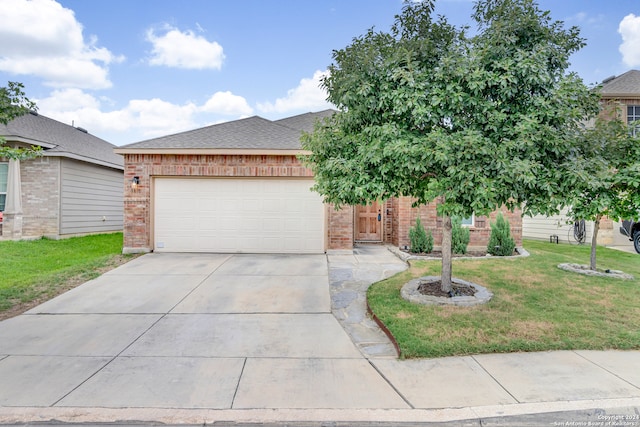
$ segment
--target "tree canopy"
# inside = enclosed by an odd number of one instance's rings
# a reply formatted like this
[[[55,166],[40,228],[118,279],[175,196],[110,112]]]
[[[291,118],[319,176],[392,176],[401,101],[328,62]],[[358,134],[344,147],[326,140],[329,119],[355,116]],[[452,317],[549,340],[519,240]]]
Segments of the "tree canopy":
[[[594,227],[591,247],[590,268],[596,271],[596,243],[601,219],[606,216],[614,220],[627,219],[637,219],[640,214],[640,139],[633,136],[628,125],[618,118],[610,120],[598,119],[594,127],[584,129],[576,134],[576,149],[574,157],[575,173],[576,177],[575,188],[570,202],[571,206],[569,214],[572,218],[594,221]]]
[[[419,203],[429,203],[439,196],[438,212],[445,217],[444,229],[446,239],[451,216],[484,215],[503,205],[522,208],[529,213],[554,213],[563,202],[572,182],[567,172],[572,148],[568,136],[577,129],[581,120],[598,112],[598,96],[586,86],[576,74],[567,72],[570,55],[585,45],[576,27],[565,29],[561,22],[552,21],[548,12],[541,11],[533,0],[480,0],[475,4],[473,18],[477,25],[477,34],[469,36],[469,29],[453,27],[444,17],[433,17],[434,0],[406,3],[389,32],[370,31],[354,39],[349,46],[333,52],[333,62],[322,82],[329,99],[340,111],[303,138],[303,147],[312,153],[306,159],[316,177],[315,190],[336,206],[363,204],[396,196],[411,196]],[[443,283],[447,278],[443,259]]]
[[[28,113],[31,110],[36,110],[36,105],[25,96],[23,83],[9,82],[6,87],[0,87],[0,123],[6,125],[11,121],[18,117]],[[32,158],[36,156],[41,155],[42,151],[41,147],[33,147],[17,148],[5,146],[6,141],[0,136],[0,158],[21,159]]]

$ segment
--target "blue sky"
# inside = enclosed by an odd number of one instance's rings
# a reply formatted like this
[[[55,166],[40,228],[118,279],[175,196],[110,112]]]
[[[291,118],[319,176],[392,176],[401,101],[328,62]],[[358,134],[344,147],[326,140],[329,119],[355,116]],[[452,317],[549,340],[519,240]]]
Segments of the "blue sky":
[[[403,5],[401,0],[25,0],[0,0],[0,85],[7,81],[20,81],[26,85],[27,96],[38,103],[40,114],[87,129],[91,133],[118,145],[254,115],[275,119],[330,107],[318,85],[319,78],[331,62],[332,50],[342,48],[371,27],[387,31]],[[551,11],[552,19],[580,27],[588,46],[572,57],[572,67],[589,85],[640,66],[640,0],[539,0],[540,8]],[[455,25],[471,25],[472,0],[437,0],[437,11]]]

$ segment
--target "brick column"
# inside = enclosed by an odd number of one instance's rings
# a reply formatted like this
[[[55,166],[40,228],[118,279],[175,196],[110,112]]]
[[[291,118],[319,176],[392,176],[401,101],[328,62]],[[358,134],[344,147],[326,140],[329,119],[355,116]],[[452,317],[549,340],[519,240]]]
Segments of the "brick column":
[[[331,204],[327,204],[328,228],[328,249],[333,250],[349,250],[353,249],[354,229],[354,208],[351,206],[346,206],[341,209],[336,211],[335,206]]]

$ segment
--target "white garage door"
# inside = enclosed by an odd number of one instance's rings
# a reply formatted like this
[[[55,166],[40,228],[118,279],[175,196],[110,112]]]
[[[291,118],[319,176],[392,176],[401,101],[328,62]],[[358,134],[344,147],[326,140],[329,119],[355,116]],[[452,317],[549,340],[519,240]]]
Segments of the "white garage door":
[[[314,181],[305,179],[215,179],[157,178],[155,182],[154,213],[154,234],[155,250],[161,252],[284,253],[324,253],[324,208],[321,196],[309,190]]]

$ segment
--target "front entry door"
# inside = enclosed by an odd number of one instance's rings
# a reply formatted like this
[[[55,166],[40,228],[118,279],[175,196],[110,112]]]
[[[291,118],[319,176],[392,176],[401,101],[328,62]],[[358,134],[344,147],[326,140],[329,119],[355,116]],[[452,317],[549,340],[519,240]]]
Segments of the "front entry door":
[[[375,201],[373,204],[356,206],[355,213],[356,229],[355,240],[360,241],[373,241],[378,242],[382,241],[382,218],[381,205]]]

